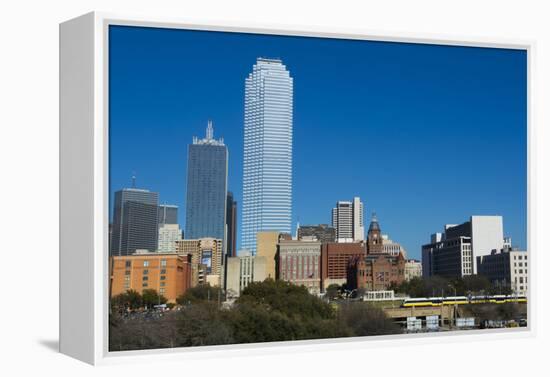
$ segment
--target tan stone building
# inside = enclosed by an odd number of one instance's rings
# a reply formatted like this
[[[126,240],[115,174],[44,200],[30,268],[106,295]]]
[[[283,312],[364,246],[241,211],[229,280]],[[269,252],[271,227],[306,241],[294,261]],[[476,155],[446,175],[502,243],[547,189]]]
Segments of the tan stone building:
[[[228,297],[238,297],[243,289],[247,287],[250,282],[263,282],[266,278],[266,258],[262,256],[243,255],[241,256],[227,258],[226,289]]]
[[[409,281],[414,278],[417,277],[422,277],[422,264],[419,260],[410,259],[405,261],[405,281]]]
[[[221,286],[223,281],[223,243],[221,239],[207,238],[192,239],[176,241],[176,251],[178,254],[191,256],[192,281],[192,286],[208,283],[212,286]]]
[[[257,240],[256,245],[256,256],[263,257],[265,258],[265,270],[266,278],[270,278],[275,280],[277,278],[276,273],[276,261],[277,247],[279,240],[281,236],[280,232],[274,231],[259,231],[256,236]]]
[[[110,258],[110,295],[112,297],[125,292],[131,289],[141,293],[147,289],[153,289],[166,298],[168,302],[175,303],[178,296],[182,295],[191,285],[191,265],[189,256],[179,255],[172,253],[148,253],[140,253],[124,256],[114,256]]]

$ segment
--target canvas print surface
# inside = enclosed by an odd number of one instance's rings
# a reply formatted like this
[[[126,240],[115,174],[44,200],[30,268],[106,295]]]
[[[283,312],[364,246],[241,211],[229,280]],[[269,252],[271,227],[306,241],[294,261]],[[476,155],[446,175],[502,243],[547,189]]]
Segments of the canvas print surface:
[[[401,334],[472,331],[507,328],[517,332],[528,324],[529,256],[527,244],[527,52],[523,50],[221,32],[111,25],[108,30],[109,112],[109,351],[117,351]]]

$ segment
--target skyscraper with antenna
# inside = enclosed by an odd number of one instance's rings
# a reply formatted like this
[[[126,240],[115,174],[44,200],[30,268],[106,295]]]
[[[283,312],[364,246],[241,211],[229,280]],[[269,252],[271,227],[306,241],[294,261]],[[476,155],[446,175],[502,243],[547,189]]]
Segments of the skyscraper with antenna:
[[[227,189],[228,155],[228,151],[223,139],[214,139],[214,131],[213,124],[210,119],[207,124],[205,138],[193,137],[193,142],[188,148],[187,173],[186,208],[185,239],[197,239],[207,237],[224,240],[225,236]]]

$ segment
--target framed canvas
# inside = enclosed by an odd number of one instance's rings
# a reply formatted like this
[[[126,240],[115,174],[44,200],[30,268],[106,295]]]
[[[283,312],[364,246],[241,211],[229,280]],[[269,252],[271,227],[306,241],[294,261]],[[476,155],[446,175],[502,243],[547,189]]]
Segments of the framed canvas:
[[[176,358],[375,346],[383,343],[455,341],[466,338],[531,336],[534,332],[533,296],[536,253],[530,246],[530,96],[531,42],[440,38],[371,32],[226,24],[209,25],[93,12],[60,24],[60,351],[91,364],[126,361],[136,358]]]

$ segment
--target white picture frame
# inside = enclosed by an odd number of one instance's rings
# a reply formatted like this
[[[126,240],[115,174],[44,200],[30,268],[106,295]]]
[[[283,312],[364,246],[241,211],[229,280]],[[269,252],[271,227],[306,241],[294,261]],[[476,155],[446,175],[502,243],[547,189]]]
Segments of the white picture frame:
[[[117,352],[108,352],[108,160],[108,43],[107,30],[110,25],[126,25],[167,28],[317,37],[448,45],[521,49],[527,51],[528,73],[528,179],[528,223],[527,244],[531,262],[529,269],[530,281],[536,281],[536,267],[537,256],[531,242],[534,217],[532,209],[532,164],[534,153],[532,139],[533,134],[531,88],[534,42],[483,38],[438,37],[396,33],[381,33],[362,30],[333,29],[304,26],[297,27],[228,23],[205,24],[176,19],[92,12],[60,24],[60,352],[91,364],[130,362],[137,358],[164,359],[199,358],[217,356],[294,352],[298,348],[304,350],[346,349],[359,346],[370,347],[405,342],[429,343],[455,341],[470,341],[489,336],[500,339],[534,336],[537,317],[531,297],[535,297],[537,286],[531,285],[528,294],[529,326],[522,331],[508,329],[445,334],[404,335],[269,343]]]

